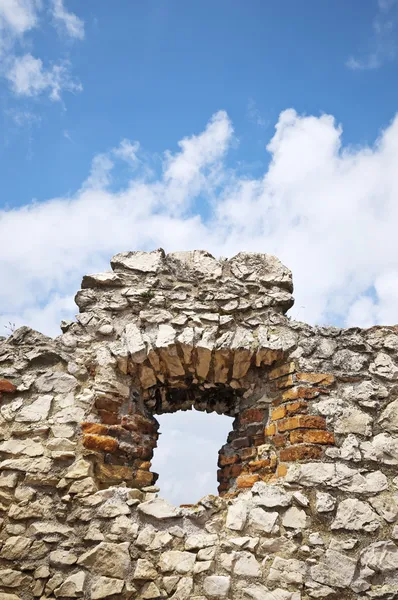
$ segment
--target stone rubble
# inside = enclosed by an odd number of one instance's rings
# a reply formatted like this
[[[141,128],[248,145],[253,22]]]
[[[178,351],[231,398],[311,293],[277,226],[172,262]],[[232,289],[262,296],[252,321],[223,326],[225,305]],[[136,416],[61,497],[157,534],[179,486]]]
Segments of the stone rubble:
[[[125,252],[112,257],[112,272],[85,276],[76,298],[80,311],[75,321],[61,322],[62,335],[53,340],[24,326],[0,342],[0,600],[48,600],[80,598],[84,600],[212,600],[218,598],[230,600],[398,599],[398,326],[346,329],[313,327],[290,320],[285,314],[292,305],[292,274],[274,256],[246,253],[218,261],[205,251],[166,253]],[[191,505],[175,507],[159,497],[151,461],[159,436],[156,414],[194,409],[233,416],[233,428],[218,456],[219,497],[208,496]]]

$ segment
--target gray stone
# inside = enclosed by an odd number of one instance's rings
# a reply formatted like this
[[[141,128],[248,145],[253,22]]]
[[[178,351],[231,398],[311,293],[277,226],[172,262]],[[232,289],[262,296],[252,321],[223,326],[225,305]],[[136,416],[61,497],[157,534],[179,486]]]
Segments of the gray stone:
[[[226,598],[228,595],[231,583],[231,578],[228,576],[216,575],[212,575],[205,578],[203,582],[203,587],[206,595],[211,598]]]
[[[101,543],[81,556],[78,560],[78,563],[88,568],[93,572],[108,577],[120,579],[124,579],[129,572],[131,565],[129,551],[129,543],[125,542],[120,544],[101,542]]]
[[[238,531],[242,531],[245,526],[247,518],[247,507],[245,503],[241,501],[237,501],[230,506],[228,510],[226,523],[226,527],[233,530]]]
[[[333,587],[345,588],[349,587],[354,577],[357,561],[334,550],[327,550],[322,562],[310,568],[311,577],[315,581],[322,584]]]
[[[122,592],[124,586],[124,582],[118,579],[105,577],[97,577],[92,581],[91,588],[91,600],[99,600],[113,596]]]
[[[377,515],[367,503],[353,498],[349,498],[339,503],[335,519],[331,525],[331,529],[344,529],[352,531],[359,531],[363,530],[367,532],[375,532],[380,526],[380,521]]]
[[[174,571],[180,574],[187,574],[192,572],[196,557],[193,553],[174,550],[175,551],[169,551],[163,552],[160,558],[159,563],[159,569],[163,572],[167,572]]]
[[[181,516],[181,510],[168,503],[168,502],[160,498],[156,498],[142,503],[138,506],[138,511],[144,514],[159,520],[162,520],[172,518],[177,518]]]

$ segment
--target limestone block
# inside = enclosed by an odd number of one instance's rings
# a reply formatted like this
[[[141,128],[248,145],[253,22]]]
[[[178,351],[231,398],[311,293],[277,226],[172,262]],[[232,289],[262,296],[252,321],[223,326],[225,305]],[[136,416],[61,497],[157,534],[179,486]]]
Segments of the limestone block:
[[[78,564],[87,567],[94,573],[112,578],[123,579],[127,576],[131,567],[128,542],[118,544],[105,542],[102,542],[81,556],[78,560]]]
[[[348,498],[339,503],[335,519],[331,525],[331,529],[343,529],[351,531],[358,531],[375,532],[380,526],[380,520],[375,512],[371,508],[368,503],[352,498]]]
[[[227,598],[231,583],[231,578],[228,576],[216,575],[212,575],[205,578],[203,582],[203,588],[206,595],[211,598]]]
[[[163,572],[174,572],[181,574],[185,574],[192,573],[194,564],[196,559],[196,555],[190,552],[186,552],[180,551],[174,550],[176,551],[169,551],[163,552],[160,558],[159,563],[159,569]]]
[[[124,582],[118,579],[106,577],[97,577],[92,581],[91,588],[91,600],[99,600],[113,596],[122,592],[124,586]]]
[[[346,555],[333,550],[327,550],[321,562],[317,565],[310,568],[310,573],[313,580],[319,583],[334,587],[343,588],[349,587],[354,577],[357,561],[357,560]]]
[[[54,591],[55,597],[73,597],[81,596],[83,592],[83,588],[86,576],[86,574],[82,571],[80,571],[66,578],[62,584]]]
[[[53,395],[45,394],[40,396],[33,402],[29,405],[25,406],[19,411],[15,417],[15,421],[20,422],[36,422],[41,421],[47,418],[50,411]]]
[[[305,562],[294,559],[286,559],[279,557],[274,557],[267,580],[269,582],[275,582],[284,586],[292,584],[301,584],[304,582],[304,578],[307,572],[307,566]]]
[[[370,364],[369,369],[370,372],[375,374],[382,378],[390,381],[394,381],[398,379],[398,367],[389,355],[380,351],[377,355],[373,363]]]
[[[247,505],[243,502],[236,502],[230,506],[228,510],[226,523],[226,527],[233,530],[238,531],[242,531],[245,526],[247,518]]]
[[[152,252],[133,251],[135,252],[124,252],[114,255],[110,262],[113,270],[117,272],[124,271],[135,271],[147,274],[156,273],[163,268],[164,251],[160,249]]]
[[[177,518],[181,516],[181,510],[168,503],[168,502],[160,498],[156,498],[142,503],[138,506],[138,511],[153,518],[161,520],[172,518]]]

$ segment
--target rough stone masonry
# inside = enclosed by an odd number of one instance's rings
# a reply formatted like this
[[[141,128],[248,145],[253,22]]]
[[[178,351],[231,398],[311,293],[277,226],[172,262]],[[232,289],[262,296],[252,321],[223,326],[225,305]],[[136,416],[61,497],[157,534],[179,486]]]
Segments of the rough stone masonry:
[[[85,276],[75,300],[80,310],[75,322],[61,322],[62,335],[53,340],[24,326],[0,342],[0,600],[67,599],[214,600],[398,599],[398,327],[375,327],[365,330],[312,327],[284,316],[293,303],[291,272],[272,256],[245,252],[219,261],[205,251],[166,253],[159,250],[152,252],[126,252],[113,257],[110,272]],[[218,456],[219,497],[209,496],[190,506],[175,507],[158,497],[157,475],[151,472],[151,461],[158,437],[157,414],[193,409],[233,416],[233,428]]]

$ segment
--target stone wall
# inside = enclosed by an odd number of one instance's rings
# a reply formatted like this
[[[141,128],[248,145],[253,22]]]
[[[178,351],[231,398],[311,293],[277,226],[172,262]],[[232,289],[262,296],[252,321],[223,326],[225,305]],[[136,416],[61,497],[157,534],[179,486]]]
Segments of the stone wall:
[[[189,599],[276,600],[398,598],[398,327],[376,327],[366,330],[311,327],[284,316],[293,303],[291,274],[274,256],[244,253],[218,261],[204,251],[168,254],[160,251],[122,253],[111,259],[112,272],[86,276],[75,299],[80,309],[75,322],[62,322],[63,334],[54,340],[22,326],[0,345],[0,600],[74,598],[94,599],[185,600]],[[234,416],[233,428],[218,456],[219,497],[205,497],[196,504],[176,508],[159,498],[151,461],[158,437],[157,414],[194,409]]]

